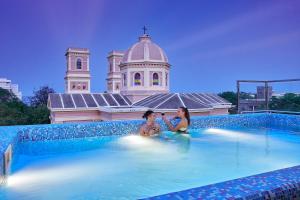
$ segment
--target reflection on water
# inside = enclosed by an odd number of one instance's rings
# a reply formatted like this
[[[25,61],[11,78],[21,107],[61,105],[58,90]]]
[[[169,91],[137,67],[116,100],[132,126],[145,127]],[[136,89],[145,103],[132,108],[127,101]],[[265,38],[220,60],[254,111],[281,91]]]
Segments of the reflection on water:
[[[129,149],[140,150],[140,151],[164,154],[176,151],[182,153],[187,153],[190,147],[190,140],[191,136],[188,134],[182,134],[169,132],[165,132],[165,133],[152,137],[146,137],[137,135],[133,135],[125,136],[119,139],[118,141],[119,145],[123,146]]]
[[[161,137],[167,143],[171,143],[175,145],[177,150],[177,152],[182,153],[187,153],[189,151],[190,147],[190,142],[191,138],[190,134],[172,133],[170,134],[165,134],[159,137]]]

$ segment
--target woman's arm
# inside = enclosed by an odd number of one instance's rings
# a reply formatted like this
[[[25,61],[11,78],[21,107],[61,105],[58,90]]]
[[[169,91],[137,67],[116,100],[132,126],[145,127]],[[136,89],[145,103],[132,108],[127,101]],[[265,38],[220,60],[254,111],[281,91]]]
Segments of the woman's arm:
[[[176,132],[177,131],[181,128],[186,127],[186,122],[185,124],[184,120],[181,120],[176,126],[176,127],[173,126],[170,122],[170,121],[165,118],[163,118],[164,121],[167,125],[170,131]]]
[[[140,135],[145,136],[147,136],[146,130],[144,125],[142,126],[141,127],[139,131]]]
[[[155,124],[156,129],[157,133],[161,132],[161,128],[159,124]]]

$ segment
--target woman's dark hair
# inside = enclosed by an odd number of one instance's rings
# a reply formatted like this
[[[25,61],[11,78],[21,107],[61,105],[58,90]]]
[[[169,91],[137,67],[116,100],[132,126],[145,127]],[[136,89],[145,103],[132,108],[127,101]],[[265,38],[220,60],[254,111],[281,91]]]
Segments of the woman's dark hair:
[[[190,115],[188,109],[185,107],[181,106],[180,108],[184,111],[185,115],[186,120],[187,118],[188,124],[189,126],[190,124]]]
[[[145,112],[142,118],[145,118],[147,120],[149,116],[150,115],[155,112],[151,111],[153,110],[149,110]]]

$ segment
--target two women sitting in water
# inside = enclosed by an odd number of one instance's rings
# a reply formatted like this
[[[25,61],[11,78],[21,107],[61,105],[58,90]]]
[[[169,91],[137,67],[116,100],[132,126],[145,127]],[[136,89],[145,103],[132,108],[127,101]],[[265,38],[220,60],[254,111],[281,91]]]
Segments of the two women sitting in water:
[[[187,129],[190,124],[190,117],[188,109],[184,107],[180,107],[177,111],[177,115],[172,119],[177,121],[177,123],[173,125],[166,117],[163,112],[162,114],[162,118],[168,127],[169,130],[174,132],[187,133]],[[157,134],[160,132],[160,125],[155,122],[156,116],[156,115],[153,111],[149,110],[144,114],[143,118],[147,119],[146,123],[141,126],[140,130],[140,134],[144,136],[149,136]]]

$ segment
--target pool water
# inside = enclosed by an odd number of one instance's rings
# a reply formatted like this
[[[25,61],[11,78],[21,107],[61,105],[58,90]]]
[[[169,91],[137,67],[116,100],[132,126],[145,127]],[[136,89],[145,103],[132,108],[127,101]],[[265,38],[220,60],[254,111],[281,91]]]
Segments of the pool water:
[[[201,129],[190,131],[190,135],[183,135],[166,132],[157,137],[148,138],[135,135],[104,137],[41,142],[28,142],[19,144],[10,175],[5,186],[0,188],[0,199],[41,199],[45,200],[74,199],[137,199],[191,188],[242,177],[296,165],[300,165],[300,133],[271,129],[212,129]]]

